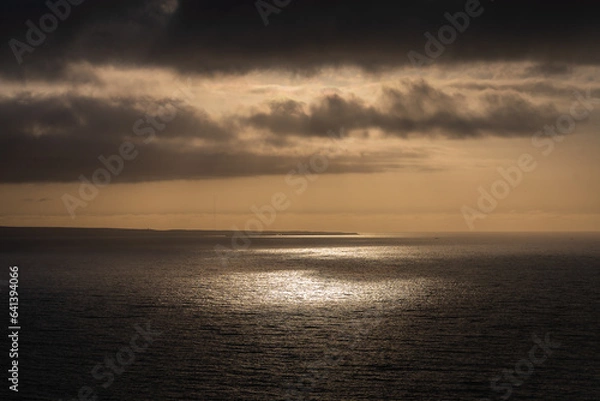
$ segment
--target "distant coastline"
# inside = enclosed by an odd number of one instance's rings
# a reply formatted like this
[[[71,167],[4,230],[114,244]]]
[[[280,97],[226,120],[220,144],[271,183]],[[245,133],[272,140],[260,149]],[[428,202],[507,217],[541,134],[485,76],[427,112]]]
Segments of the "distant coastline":
[[[145,236],[151,237],[162,236],[201,237],[230,237],[236,232],[232,230],[198,230],[176,229],[163,230],[151,229],[107,228],[88,228],[66,227],[20,227],[0,226],[0,238],[39,237],[51,236],[54,237],[96,237],[101,236],[114,237]],[[312,231],[290,230],[282,231],[264,231],[252,236],[295,236],[299,235],[314,236],[330,235],[334,236],[347,235],[358,235],[358,233],[348,232]]]

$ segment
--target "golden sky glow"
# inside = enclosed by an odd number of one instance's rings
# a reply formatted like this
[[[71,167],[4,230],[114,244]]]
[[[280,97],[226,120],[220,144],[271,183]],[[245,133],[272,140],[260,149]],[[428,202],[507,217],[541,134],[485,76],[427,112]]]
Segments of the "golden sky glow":
[[[510,127],[498,135],[492,129],[472,138],[449,138],[440,127],[431,133],[416,130],[407,137],[392,135],[377,127],[367,129],[330,126],[331,131],[345,130],[345,138],[331,139],[326,136],[290,136],[288,144],[273,144],[274,134],[268,130],[238,121],[235,142],[222,143],[201,137],[177,135],[170,123],[155,137],[154,144],[167,146],[212,147],[226,151],[241,146],[257,155],[282,156],[294,161],[307,163],[314,154],[324,154],[331,166],[338,162],[359,168],[318,173],[300,195],[286,181],[286,174],[258,174],[247,177],[215,177],[141,182],[128,176],[131,165],[147,157],[141,144],[136,160],[126,161],[122,173],[84,208],[78,208],[76,219],[70,217],[60,197],[65,193],[77,194],[79,174],[90,177],[93,171],[72,171],[72,183],[40,183],[2,184],[1,225],[99,226],[213,229],[241,228],[252,215],[249,208],[266,204],[274,193],[285,192],[292,205],[278,215],[268,229],[338,230],[368,232],[432,231],[459,231],[468,229],[460,210],[463,205],[475,206],[479,196],[478,187],[488,188],[500,177],[496,168],[514,165],[521,154],[529,153],[539,162],[535,171],[524,174],[523,180],[489,216],[476,222],[476,228],[482,230],[596,230],[600,221],[600,168],[596,162],[600,144],[598,139],[599,113],[594,111],[546,156],[530,142],[535,132],[511,134]],[[256,113],[268,113],[272,102],[296,101],[306,110],[325,96],[335,95],[345,99],[357,99],[367,107],[384,107],[385,92],[392,89],[405,93],[411,86],[426,84],[431,90],[460,102],[473,116],[482,115],[503,102],[502,97],[517,98],[541,113],[555,110],[555,118],[568,111],[574,100],[573,91],[598,90],[594,84],[597,68],[582,67],[560,82],[539,76],[523,77],[533,65],[526,63],[508,65],[496,63],[456,68],[434,68],[418,75],[408,68],[375,75],[348,68],[325,70],[315,75],[304,77],[282,72],[249,73],[244,75],[208,77],[183,75],[168,70],[123,68],[82,64],[70,66],[73,74],[93,76],[93,80],[74,85],[30,80],[23,86],[8,82],[3,85],[3,97],[10,98],[26,91],[33,97],[56,99],[83,96],[108,102],[126,96],[141,99],[135,106],[141,117],[152,104],[167,98],[185,102],[187,110],[222,124]],[[433,113],[440,103],[426,98],[405,100],[412,112]],[[124,121],[123,135],[127,136],[133,122]],[[493,99],[483,104],[482,98]]]
[[[9,36],[0,64],[0,116],[4,122],[0,142],[0,225],[217,229],[243,229],[257,214],[251,210],[266,207],[278,198],[281,208],[262,228],[270,230],[319,230],[369,232],[447,231],[598,230],[600,226],[600,138],[600,84],[595,35],[597,23],[586,12],[566,14],[554,4],[494,4],[471,1],[452,11],[448,2],[381,4],[373,11],[354,1],[337,8],[335,3],[293,5],[267,19],[250,6],[178,0],[151,0],[128,5],[114,3],[111,13],[92,3],[73,8],[58,28],[33,45],[24,21],[49,10],[27,5],[9,12],[6,30]],[[469,23],[458,29],[447,13],[462,13]],[[438,36],[444,23],[457,33],[447,40]],[[516,18],[510,32],[498,30],[508,15]]]

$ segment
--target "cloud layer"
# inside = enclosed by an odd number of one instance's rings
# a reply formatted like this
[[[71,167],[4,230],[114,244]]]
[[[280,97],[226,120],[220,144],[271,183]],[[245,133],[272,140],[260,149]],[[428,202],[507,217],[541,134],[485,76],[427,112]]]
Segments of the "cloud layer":
[[[370,172],[417,166],[414,162],[428,158],[426,152],[399,151],[385,154],[366,146],[340,151],[355,140],[363,145],[382,143],[390,139],[440,138],[454,140],[482,138],[492,136],[503,138],[526,137],[559,115],[556,107],[545,98],[536,98],[511,90],[480,89],[468,96],[450,87],[436,87],[422,79],[400,81],[394,86],[381,86],[376,97],[368,100],[353,94],[323,94],[307,103],[289,98],[266,100],[250,107],[233,109],[224,114],[211,114],[182,98],[139,96],[102,97],[78,94],[72,91],[54,94],[21,92],[0,98],[0,116],[5,125],[0,137],[0,182],[50,182],[74,181],[81,174],[90,174],[101,165],[98,158],[116,154],[123,143],[132,142],[140,155],[126,165],[127,173],[118,179],[125,182],[280,174],[285,174],[317,152],[330,158],[329,173]]]
[[[406,2],[333,0],[325,2],[313,0],[293,1],[279,12],[269,15],[269,25],[265,27],[253,1],[241,0],[204,1],[186,0],[119,1],[115,0],[89,1],[71,7],[69,14],[35,51],[23,54],[23,65],[19,67],[9,45],[2,46],[2,73],[13,78],[28,76],[60,77],[68,63],[81,61],[161,66],[196,73],[237,72],[241,73],[256,69],[281,68],[310,74],[325,66],[355,65],[374,71],[406,65],[408,51],[424,52],[426,31],[437,37],[439,28],[448,24],[445,13],[455,14],[465,10],[466,1],[410,1]],[[483,10],[478,17],[471,18],[467,27],[435,62],[454,63],[480,61],[507,61],[530,60],[550,65],[557,62],[580,64],[597,64],[600,60],[598,41],[600,30],[594,11],[596,3],[590,0],[579,1],[576,5],[538,0],[525,2],[507,0],[494,2],[482,0],[477,10]],[[0,32],[6,43],[13,38],[26,43],[27,19],[39,26],[39,19],[50,11],[44,1],[9,0],[2,3],[3,22]],[[552,68],[547,73],[561,72],[560,68]]]
[[[5,43],[0,54],[0,117],[3,123],[0,135],[0,183],[73,181],[101,166],[98,157],[117,153],[123,143],[132,142],[140,155],[128,164],[120,182],[285,174],[320,149],[330,132],[344,130],[338,148],[354,143],[349,151],[331,150],[328,173],[377,172],[401,168],[435,168],[422,163],[430,156],[426,150],[383,150],[392,141],[427,139],[453,140],[527,137],[558,116],[557,97],[581,88],[593,78],[574,77],[580,70],[591,67],[593,76],[600,57],[597,47],[599,30],[591,1],[579,1],[576,8],[540,1],[467,2],[482,10],[436,60],[434,68],[414,69],[406,55],[410,50],[426,54],[426,31],[436,36],[440,27],[449,23],[446,15],[464,11],[465,1],[364,2],[296,0],[270,16],[266,27],[253,1],[111,0],[81,2],[8,0],[0,6],[5,17],[0,32]],[[218,113],[210,102],[167,96],[152,87],[163,79],[147,71],[172,73],[175,77],[192,76],[199,82],[215,83],[259,73],[275,77],[280,73],[296,79],[294,91],[274,85],[269,89],[248,81],[237,93],[222,91],[223,100]],[[327,69],[338,71],[353,68],[359,71],[343,91],[332,83],[330,92],[301,94],[313,79],[322,79]],[[51,7],[57,9],[56,28],[42,35],[27,32],[38,29]],[[101,69],[132,72],[135,82],[111,81],[102,76]],[[477,65],[490,76],[485,80],[468,76],[463,67]],[[367,96],[363,83],[365,76],[383,79]],[[510,63],[522,66],[507,75],[503,70]],[[433,69],[444,68],[448,76],[441,76]],[[15,57],[15,40],[29,48],[19,47]]]

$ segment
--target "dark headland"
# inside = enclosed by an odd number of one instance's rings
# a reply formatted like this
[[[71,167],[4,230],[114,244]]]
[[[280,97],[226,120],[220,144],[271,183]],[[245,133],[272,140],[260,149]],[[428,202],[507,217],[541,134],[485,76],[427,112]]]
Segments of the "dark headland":
[[[0,227],[0,251],[12,251],[27,250],[58,246],[65,246],[81,248],[96,247],[120,247],[136,246],[140,244],[153,245],[180,244],[206,240],[211,238],[216,239],[221,238],[225,241],[229,241],[236,231],[230,230],[168,230],[142,229],[100,228],[40,227]],[[313,231],[264,231],[257,234],[253,234],[252,237],[266,237],[279,236],[283,238],[291,236],[327,236],[356,235],[357,233]]]

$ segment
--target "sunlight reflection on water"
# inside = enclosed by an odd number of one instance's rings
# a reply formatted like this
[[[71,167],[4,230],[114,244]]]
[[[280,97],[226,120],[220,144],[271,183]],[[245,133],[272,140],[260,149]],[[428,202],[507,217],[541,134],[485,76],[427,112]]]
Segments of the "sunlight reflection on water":
[[[200,283],[189,276],[189,283],[181,287],[186,297],[196,303],[243,309],[268,306],[279,307],[320,306],[353,307],[360,306],[371,307],[391,302],[404,302],[424,292],[425,288],[433,285],[433,281],[415,277],[390,277],[385,273],[393,259],[395,265],[422,257],[423,253],[415,247],[359,246],[347,246],[321,247],[308,247],[262,248],[244,251],[242,256],[228,268],[214,270],[215,274],[202,277]],[[377,278],[377,272],[383,275]],[[346,267],[341,269],[339,263]]]
[[[236,303],[243,304],[274,304],[285,305],[348,303],[365,305],[395,299],[409,299],[412,293],[422,287],[424,283],[419,280],[358,281],[352,281],[323,276],[314,270],[287,270],[283,271],[243,273],[236,273],[224,276],[221,284],[228,288]]]
[[[343,247],[338,246],[334,247],[305,247],[278,249],[259,249],[254,252],[265,255],[280,256],[305,257],[319,259],[376,259],[381,260],[393,258],[393,259],[404,258],[416,258],[422,256],[423,250],[415,246],[403,246],[357,247],[349,246]]]

